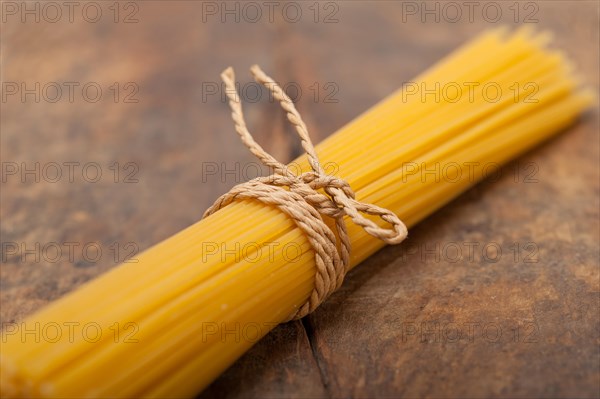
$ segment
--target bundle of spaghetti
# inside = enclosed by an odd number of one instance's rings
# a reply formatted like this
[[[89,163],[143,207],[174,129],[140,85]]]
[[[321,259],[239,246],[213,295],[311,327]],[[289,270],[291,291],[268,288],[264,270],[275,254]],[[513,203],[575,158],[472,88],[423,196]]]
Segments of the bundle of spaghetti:
[[[197,394],[263,336],[305,303],[314,288],[315,274],[314,252],[304,233],[282,211],[259,202],[246,200],[235,202],[144,252],[135,263],[124,263],[20,322],[4,328],[0,361],[3,396],[42,397],[191,397]],[[563,53],[548,48],[549,36],[521,29],[513,33],[500,29],[482,34],[316,146],[320,159],[335,165],[335,175],[347,180],[360,200],[392,210],[410,227],[489,174],[489,165],[502,165],[570,125],[594,100],[593,94],[581,87]],[[385,244],[348,221],[348,230],[352,247],[350,267],[354,267]],[[304,156],[293,162],[304,172],[310,169]],[[431,95],[431,89],[438,87],[439,95]]]

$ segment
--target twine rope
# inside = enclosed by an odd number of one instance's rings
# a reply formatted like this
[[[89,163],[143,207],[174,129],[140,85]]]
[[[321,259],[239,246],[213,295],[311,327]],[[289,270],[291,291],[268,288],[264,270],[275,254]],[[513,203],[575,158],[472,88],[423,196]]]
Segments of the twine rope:
[[[253,199],[276,207],[289,216],[306,235],[310,244],[314,250],[316,269],[314,288],[307,301],[290,316],[289,320],[302,318],[316,309],[332,293],[340,287],[348,270],[350,253],[350,240],[344,220],[344,216],[348,216],[354,223],[360,226],[369,234],[389,244],[398,244],[407,237],[407,227],[393,212],[378,206],[357,201],[354,192],[345,180],[326,174],[320,163],[306,126],[291,100],[276,82],[262,71],[258,66],[254,65],[251,70],[255,80],[267,88],[285,111],[288,120],[296,130],[312,170],[297,176],[263,149],[254,139],[247,128],[235,82],[235,75],[231,66],[220,74],[225,86],[236,131],[247,148],[266,166],[273,169],[273,174],[265,177],[258,177],[247,182],[236,185],[227,193],[218,198],[212,206],[206,210],[203,217],[207,217],[236,200]],[[377,216],[389,224],[391,228],[382,228],[362,214]],[[332,218],[335,222],[339,245],[335,234],[323,220],[323,215]]]

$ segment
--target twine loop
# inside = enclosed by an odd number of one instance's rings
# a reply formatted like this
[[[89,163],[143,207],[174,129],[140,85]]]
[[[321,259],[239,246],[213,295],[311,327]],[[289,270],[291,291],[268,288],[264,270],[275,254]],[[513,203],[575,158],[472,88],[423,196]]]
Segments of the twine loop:
[[[357,201],[354,192],[346,180],[326,174],[321,165],[309,136],[307,128],[291,100],[276,82],[262,71],[259,66],[255,65],[250,69],[256,81],[267,88],[285,111],[287,118],[296,130],[312,170],[297,176],[263,149],[254,139],[247,129],[235,83],[234,70],[230,66],[220,75],[225,85],[235,129],[242,141],[255,156],[266,166],[273,169],[273,174],[265,177],[258,177],[247,182],[236,185],[227,193],[218,198],[212,206],[206,210],[203,217],[208,216],[236,200],[253,199],[276,207],[288,215],[306,235],[314,251],[316,268],[314,289],[307,301],[290,316],[288,320],[301,318],[315,310],[329,295],[340,287],[348,270],[350,253],[350,240],[344,220],[344,216],[348,216],[354,223],[360,226],[369,234],[389,244],[398,244],[407,237],[407,229],[403,222],[392,212],[378,206]],[[362,214],[377,216],[392,226],[388,229],[382,228]],[[325,222],[322,216],[327,216],[334,220],[339,243],[334,233]]]

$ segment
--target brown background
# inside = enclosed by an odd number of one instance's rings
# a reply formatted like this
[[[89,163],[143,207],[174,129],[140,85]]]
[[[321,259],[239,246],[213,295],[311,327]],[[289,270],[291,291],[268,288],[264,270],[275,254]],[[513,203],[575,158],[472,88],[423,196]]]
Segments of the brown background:
[[[44,86],[51,82],[97,83],[103,90],[102,100],[94,103],[83,98],[79,89],[71,103],[66,92],[55,104],[44,98],[8,96],[1,103],[1,154],[3,165],[46,166],[53,162],[63,165],[61,181],[5,176],[0,196],[2,225],[1,323],[13,322],[116,265],[113,243],[117,243],[122,261],[128,242],[141,251],[196,221],[213,199],[241,180],[231,176],[202,176],[202,162],[217,162],[239,170],[254,161],[235,137],[225,104],[218,95],[202,97],[207,84],[218,83],[218,75],[225,66],[234,65],[243,84],[249,83],[247,68],[256,62],[280,82],[295,82],[303,91],[297,102],[316,142],[322,139],[481,30],[515,21],[554,31],[557,45],[570,55],[585,81],[598,90],[598,3],[593,1],[519,3],[516,17],[514,2],[498,2],[503,20],[492,23],[493,9],[483,14],[485,3],[477,3],[472,22],[466,14],[453,23],[454,14],[440,2],[440,21],[404,13],[402,2],[321,2],[316,23],[313,2],[299,3],[303,16],[295,23],[281,16],[284,3],[278,3],[273,22],[265,14],[254,24],[251,9],[240,9],[240,22],[203,13],[203,3],[154,1],[120,5],[116,23],[113,2],[98,2],[103,14],[96,24],[84,20],[81,3],[71,24],[66,14],[53,24],[54,10],[40,10],[41,21],[2,14],[2,81]],[[200,396],[205,397],[594,397],[599,395],[599,181],[598,109],[590,111],[576,126],[507,167],[498,181],[484,181],[413,229],[405,245],[383,249],[350,274],[341,290],[309,318],[277,327]],[[285,162],[293,159],[300,150],[277,108],[268,102],[264,91],[262,101],[246,106],[250,126],[267,149]],[[10,242],[33,249],[57,242],[65,251],[57,262],[48,261],[55,253],[36,251],[41,259],[5,251]],[[94,162],[101,166],[102,178],[94,184],[81,177],[82,166]],[[86,260],[81,247],[92,242],[103,250],[99,261]],[[490,245],[502,248],[497,262],[490,261],[482,249]],[[70,183],[65,162],[80,162]],[[63,244],[78,243],[71,262]],[[137,86],[136,104],[123,100]],[[110,86],[117,82],[121,90],[116,103]],[[116,161],[122,170],[116,181],[111,165]],[[133,171],[137,183],[124,182],[127,173]],[[123,168],[132,161],[139,170]],[[471,257],[468,245],[478,245]],[[455,262],[458,247],[463,258]],[[533,181],[524,177],[534,170]]]

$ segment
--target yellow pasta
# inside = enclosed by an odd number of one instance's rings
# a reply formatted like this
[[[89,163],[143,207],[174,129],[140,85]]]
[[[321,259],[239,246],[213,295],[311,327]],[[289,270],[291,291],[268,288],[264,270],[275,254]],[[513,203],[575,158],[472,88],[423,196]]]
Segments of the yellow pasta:
[[[288,217],[274,208],[253,201],[240,201],[193,225],[138,256],[139,262],[122,265],[3,331],[0,363],[2,396],[41,397],[192,397],[204,388],[260,338],[305,302],[312,290],[315,272],[314,253],[304,235]],[[316,149],[321,161],[336,165],[335,175],[347,180],[360,200],[392,210],[409,226],[413,225],[486,176],[490,165],[501,165],[568,126],[595,99],[591,93],[581,89],[562,53],[546,49],[547,37],[523,29],[511,34],[501,29],[485,33],[451,55],[322,142]],[[381,248],[384,244],[353,224],[347,223],[352,245],[351,268]],[[424,96],[422,88],[440,87],[439,99]],[[501,94],[491,99],[481,88],[486,85]],[[309,170],[305,157],[294,161],[304,171]]]

